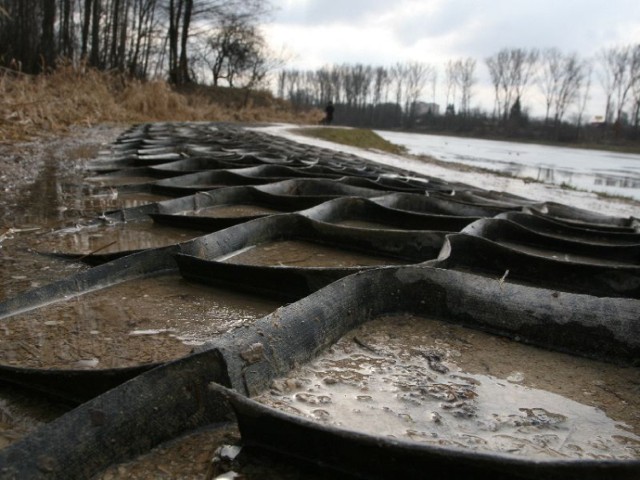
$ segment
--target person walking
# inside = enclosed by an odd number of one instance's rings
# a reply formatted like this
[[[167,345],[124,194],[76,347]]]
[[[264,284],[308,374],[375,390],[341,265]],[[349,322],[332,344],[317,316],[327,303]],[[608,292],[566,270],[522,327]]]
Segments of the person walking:
[[[328,125],[332,123],[333,119],[334,112],[334,108],[333,104],[330,100],[325,108],[325,117],[322,122],[323,124]]]

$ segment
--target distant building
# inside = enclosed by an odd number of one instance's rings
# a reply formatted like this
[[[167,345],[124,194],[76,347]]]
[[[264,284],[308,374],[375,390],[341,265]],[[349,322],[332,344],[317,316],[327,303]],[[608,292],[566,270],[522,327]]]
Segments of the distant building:
[[[436,116],[440,114],[439,110],[440,108],[438,104],[434,103],[419,102],[415,102],[413,106],[414,110],[416,116],[422,116],[427,114]]]

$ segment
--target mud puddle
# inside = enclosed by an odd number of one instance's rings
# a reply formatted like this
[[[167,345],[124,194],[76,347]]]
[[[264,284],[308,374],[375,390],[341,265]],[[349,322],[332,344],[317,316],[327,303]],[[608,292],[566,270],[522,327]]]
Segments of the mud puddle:
[[[260,402],[293,414],[313,418],[319,422],[353,430],[428,444],[498,452],[534,458],[640,458],[640,369],[624,368],[540,349],[443,322],[407,316],[380,317],[349,333],[316,360],[292,372],[288,377],[274,381],[269,391],[256,398]]]
[[[0,243],[0,257],[1,261],[0,276],[0,302],[5,300],[25,291],[42,286],[55,281],[60,280],[90,268],[80,263],[38,254],[29,248],[3,248]]]
[[[337,225],[342,226],[359,228],[377,230],[404,230],[398,227],[388,224],[362,220],[343,220],[334,223]]]
[[[246,204],[235,204],[231,205],[224,205],[200,209],[196,211],[183,213],[187,215],[217,218],[223,218],[244,217],[262,215],[268,215],[282,213],[281,211],[258,205]]]
[[[40,255],[35,251],[40,237],[49,231],[84,223],[109,210],[130,206],[128,196],[118,196],[117,192],[96,188],[87,189],[83,179],[86,172],[85,165],[98,154],[103,142],[113,142],[119,130],[112,128],[87,129],[80,136],[45,140],[11,146],[0,146],[1,179],[3,183],[3,194],[0,200],[0,301],[26,290],[67,277],[86,268],[82,265]],[[137,194],[131,197],[132,203],[147,202],[154,199]]]
[[[524,253],[565,262],[582,263],[606,266],[627,266],[634,265],[634,263],[620,260],[613,260],[600,257],[583,255],[569,252],[540,247],[539,246],[527,245],[499,240],[496,242],[502,245]]]
[[[400,265],[404,263],[400,260],[384,256],[360,253],[305,241],[290,240],[265,242],[234,253],[232,256],[228,256],[220,260],[228,263],[263,266],[326,267],[350,267],[388,265]]]
[[[117,368],[170,360],[190,353],[194,344],[198,345],[215,336],[250,323],[280,307],[281,303],[262,298],[187,282],[178,275],[170,275],[127,282],[8,318],[0,322],[0,362],[6,365],[50,369],[94,369]]]
[[[33,249],[41,252],[66,253],[85,255],[95,252],[102,254],[162,247],[188,241],[202,234],[196,231],[169,227],[156,224],[151,221],[137,221],[132,222],[69,228],[34,237],[30,243]]]
[[[107,187],[127,185],[137,185],[155,182],[159,180],[157,177],[145,176],[116,176],[102,175],[98,176],[88,177],[83,180],[86,182],[103,187]]]
[[[110,211],[140,206],[169,199],[170,197],[146,193],[125,193],[119,192],[115,189],[96,189],[83,196],[71,198],[67,200],[64,207],[60,207],[67,217],[80,218],[101,216]]]

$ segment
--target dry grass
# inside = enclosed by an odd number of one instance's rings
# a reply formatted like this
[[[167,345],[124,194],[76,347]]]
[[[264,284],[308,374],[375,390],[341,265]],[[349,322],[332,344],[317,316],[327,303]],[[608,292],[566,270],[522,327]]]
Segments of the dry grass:
[[[287,104],[264,93],[252,94],[261,100],[256,102],[251,96],[246,103],[244,93],[242,105],[238,105],[238,93],[228,89],[228,96],[218,88],[215,95],[209,95],[207,89],[202,87],[177,93],[164,81],[141,82],[127,79],[120,75],[100,72],[91,69],[63,66],[50,75],[42,76],[29,76],[7,71],[0,71],[0,142],[10,142],[50,134],[61,134],[73,125],[92,125],[100,123],[125,123],[155,121],[204,121],[269,122],[278,121],[296,123],[307,123],[318,117],[318,112],[294,113]],[[225,97],[234,98],[234,102],[222,102]]]

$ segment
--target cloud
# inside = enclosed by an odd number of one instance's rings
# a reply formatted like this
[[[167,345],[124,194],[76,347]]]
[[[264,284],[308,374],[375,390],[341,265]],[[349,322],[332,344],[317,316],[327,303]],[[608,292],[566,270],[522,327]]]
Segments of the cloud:
[[[399,52],[396,56],[402,57],[417,46],[432,45],[431,51],[439,50],[438,56],[470,56],[482,59],[505,47],[544,48],[554,46],[566,51],[585,52],[589,55],[603,46],[636,42],[640,23],[640,2],[634,0],[524,0],[277,0],[274,5],[280,9],[275,22],[282,29],[289,27],[298,31],[293,41],[300,39],[300,27],[309,28],[309,36],[322,27],[336,28],[335,32],[325,31],[325,37],[317,40],[322,41],[343,35],[346,29],[357,29],[347,39],[351,42],[374,42],[362,47],[363,51],[387,47],[382,42],[392,42],[398,50],[406,49],[404,53]],[[369,36],[368,32],[386,32],[377,41]],[[351,44],[344,52],[348,53],[354,48]],[[341,61],[327,58],[326,62]]]
[[[638,43],[640,36],[640,2],[633,0],[343,0],[273,0],[274,5],[280,8],[270,23],[264,26],[268,41],[277,49],[283,46],[295,55],[290,68],[313,69],[326,65],[346,63],[390,66],[397,62],[415,61],[434,64],[439,70],[441,84],[444,77],[444,66],[448,60],[471,57],[477,61],[476,72],[477,81],[473,103],[481,102],[490,109],[492,102],[492,94],[484,59],[504,48],[539,48],[556,47],[567,53],[576,52],[586,59],[606,47]],[[594,75],[593,97],[597,96],[597,80]]]
[[[272,2],[275,8],[279,23],[312,26],[344,24],[354,25],[362,23],[370,16],[391,8],[394,3],[386,0],[277,0]]]
[[[265,32],[272,43],[279,50],[281,46],[295,55],[291,63],[294,68],[313,69],[329,64],[352,63],[360,63],[376,65],[390,64],[403,59],[397,57],[402,50],[390,31],[376,27],[361,28],[346,25],[332,26],[291,26],[273,25],[265,28]]]

